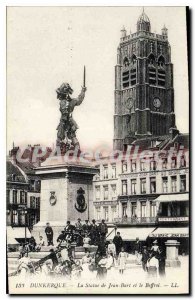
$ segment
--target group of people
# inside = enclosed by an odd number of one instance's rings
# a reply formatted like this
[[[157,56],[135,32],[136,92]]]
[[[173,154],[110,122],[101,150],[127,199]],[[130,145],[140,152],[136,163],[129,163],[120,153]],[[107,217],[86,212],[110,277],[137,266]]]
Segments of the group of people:
[[[46,275],[65,276],[69,278],[76,278],[94,276],[100,279],[108,275],[112,274],[112,270],[118,270],[118,274],[123,274],[127,268],[128,258],[128,254],[125,250],[124,243],[119,231],[116,234],[112,241],[107,242],[106,238],[108,231],[107,225],[104,220],[98,225],[97,225],[95,220],[92,220],[91,225],[87,219],[83,225],[79,218],[77,222],[74,226],[68,220],[64,229],[57,238],[57,246],[50,248],[51,253],[48,257],[35,266],[28,256],[28,253],[34,251],[40,251],[43,246],[54,246],[53,237],[53,230],[49,223],[46,224],[45,232],[47,239],[46,243],[42,235],[37,242],[32,236],[26,245],[21,246],[20,253],[18,272],[22,274],[26,272],[35,273],[39,272]],[[134,250],[137,264],[141,264],[144,272],[147,272],[148,276],[149,277],[165,276],[165,253],[163,248],[159,246],[157,241],[153,242],[152,246],[148,247],[142,245],[142,244],[137,237]],[[85,254],[81,259],[75,259],[72,245],[77,246],[81,246],[84,248]],[[91,245],[95,245],[95,247],[91,247]]]
[[[148,273],[148,277],[159,277],[157,276],[164,277],[165,275],[165,263],[166,255],[165,251],[162,246],[159,246],[157,241],[155,240],[152,245],[152,247],[143,246],[143,248],[141,258],[142,266],[143,270],[147,272]]]
[[[75,242],[77,246],[83,246],[86,248],[90,245],[97,245],[101,242],[106,240],[106,236],[108,232],[108,228],[107,225],[104,219],[98,226],[94,218],[90,224],[89,220],[85,220],[85,224],[82,224],[80,217],[75,224],[76,225],[72,225],[70,221],[67,221],[67,223],[63,231],[62,231],[57,239],[57,243],[59,243],[65,240],[72,242],[70,243]],[[47,238],[47,244],[48,246],[52,245],[53,246],[54,245],[53,236],[53,230],[49,223],[46,223],[45,233]]]

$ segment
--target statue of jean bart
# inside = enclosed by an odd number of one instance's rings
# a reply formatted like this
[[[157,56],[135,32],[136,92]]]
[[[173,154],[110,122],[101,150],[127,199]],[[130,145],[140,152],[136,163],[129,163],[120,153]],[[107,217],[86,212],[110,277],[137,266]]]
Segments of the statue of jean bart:
[[[79,106],[83,101],[85,96],[86,89],[85,85],[84,88],[83,86],[81,92],[77,98],[71,98],[70,95],[74,92],[68,83],[62,83],[60,87],[56,90],[57,94],[57,99],[59,99],[60,103],[60,109],[61,115],[60,122],[57,128],[57,137],[56,146],[60,146],[61,148],[65,147],[65,151],[69,150],[70,148],[74,148],[80,149],[80,147],[79,142],[76,136],[76,131],[78,128],[78,126],[72,116],[75,106]]]

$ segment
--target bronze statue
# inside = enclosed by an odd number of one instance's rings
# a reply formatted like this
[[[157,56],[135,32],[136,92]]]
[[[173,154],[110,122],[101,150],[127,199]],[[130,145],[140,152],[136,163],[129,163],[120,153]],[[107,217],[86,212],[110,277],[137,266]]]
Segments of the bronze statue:
[[[61,147],[63,150],[64,146],[66,151],[72,147],[72,148],[76,148],[80,149],[79,141],[78,140],[76,136],[76,130],[78,129],[78,125],[77,124],[73,118],[72,115],[74,108],[82,103],[84,99],[86,90],[85,83],[85,67],[84,70],[84,81],[83,86],[81,92],[78,97],[79,98],[71,98],[70,95],[74,92],[68,83],[62,83],[62,85],[56,90],[57,94],[57,99],[61,100],[60,101],[60,109],[61,115],[60,122],[57,128],[58,132],[57,133],[57,138],[56,145]]]

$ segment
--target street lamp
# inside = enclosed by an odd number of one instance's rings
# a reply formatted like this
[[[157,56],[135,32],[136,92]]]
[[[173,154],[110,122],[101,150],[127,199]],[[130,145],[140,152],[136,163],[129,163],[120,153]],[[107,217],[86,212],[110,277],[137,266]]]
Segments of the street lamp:
[[[26,218],[28,213],[27,206],[23,206],[21,210],[21,215],[24,215],[25,217],[25,243],[26,245],[27,233],[27,218]]]

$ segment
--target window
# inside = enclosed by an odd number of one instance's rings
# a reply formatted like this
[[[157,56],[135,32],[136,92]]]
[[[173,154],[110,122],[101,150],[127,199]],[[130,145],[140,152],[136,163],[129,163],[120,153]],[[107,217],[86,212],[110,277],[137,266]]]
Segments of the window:
[[[95,197],[96,201],[99,201],[100,199],[100,186],[96,186],[95,189]]]
[[[135,172],[136,170],[136,160],[131,160],[131,172]]]
[[[116,200],[117,195],[116,194],[116,185],[111,185],[112,196],[112,200]]]
[[[182,156],[180,160],[180,168],[185,167],[186,167],[186,161],[184,156]]]
[[[19,217],[19,225],[25,225],[26,223],[26,217],[25,213],[21,211],[19,214],[18,219]]]
[[[36,207],[35,198],[34,196],[30,196],[30,208],[35,208]]]
[[[150,202],[150,217],[156,217],[157,213],[156,203],[152,202]]]
[[[128,172],[127,171],[127,161],[122,161],[122,173]]]
[[[40,197],[37,197],[36,200],[36,208],[39,209],[40,207]]]
[[[162,177],[162,185],[163,193],[167,193],[168,191],[168,177]]]
[[[127,215],[127,203],[122,203],[122,217],[126,217]]]
[[[116,178],[116,164],[112,164],[112,178]]]
[[[111,216],[113,222],[116,218],[117,216],[117,210],[116,206],[112,206],[111,209]]]
[[[172,192],[176,192],[177,190],[177,180],[176,176],[171,176],[171,190]]]
[[[122,195],[127,195],[127,180],[122,180]]]
[[[141,217],[144,218],[146,217],[146,203],[147,202],[143,201],[141,203]]]
[[[128,67],[129,65],[129,61],[127,57],[125,57],[123,63],[125,67]]]
[[[108,207],[104,207],[103,210],[104,208],[104,217],[105,221],[108,221],[109,218],[108,213]]]
[[[180,192],[182,192],[186,191],[186,175],[180,175]]]
[[[136,193],[136,183],[137,185],[136,179],[131,179],[131,194],[135,195]]]
[[[129,69],[128,71],[124,71],[122,74],[123,88],[125,88],[129,87]]]
[[[153,160],[153,158],[150,162],[150,170],[154,170],[152,171],[156,170],[156,161]]]
[[[177,162],[177,161],[176,157],[172,157],[171,162],[171,168],[176,168]]]
[[[141,171],[145,171],[145,161],[141,161],[140,164],[140,169]]]
[[[131,60],[131,65],[130,74],[130,78],[131,86],[135,85],[136,84],[137,74],[137,65],[136,67],[137,63],[136,57],[134,54]]]
[[[165,76],[166,78],[165,74],[166,76],[165,71],[165,61],[163,56],[161,56],[158,61],[158,85],[161,86],[165,86]]]
[[[13,190],[13,204],[17,204],[17,190]]]
[[[104,186],[103,188],[104,192],[104,200],[108,200],[108,186]]]
[[[137,217],[137,213],[136,215],[137,209],[137,203],[136,202],[132,202],[131,205],[131,213],[132,217]]]
[[[103,167],[103,177],[104,179],[108,179],[108,166],[106,165],[104,166]]]
[[[145,194],[146,192],[146,178],[142,178],[141,180],[140,178],[141,188],[141,194]]]
[[[23,191],[20,191],[20,204],[27,204],[27,193]]]
[[[7,204],[11,203],[10,202],[10,190],[7,190],[6,192],[7,200]]]
[[[12,213],[12,221],[13,225],[18,225],[18,214],[16,210],[13,210]]]
[[[162,169],[166,169],[167,167],[167,158],[163,158],[162,161]]]
[[[158,68],[158,85],[161,86],[165,86],[165,72],[164,68]]]
[[[153,177],[151,178],[150,179],[150,192],[152,193],[156,193],[156,179],[157,178]]]
[[[156,70],[155,59],[154,55],[150,55],[148,59],[148,70],[149,80],[149,84],[154,85],[156,85]]]
[[[101,219],[101,208],[100,207],[96,207],[96,219],[99,220]]]

